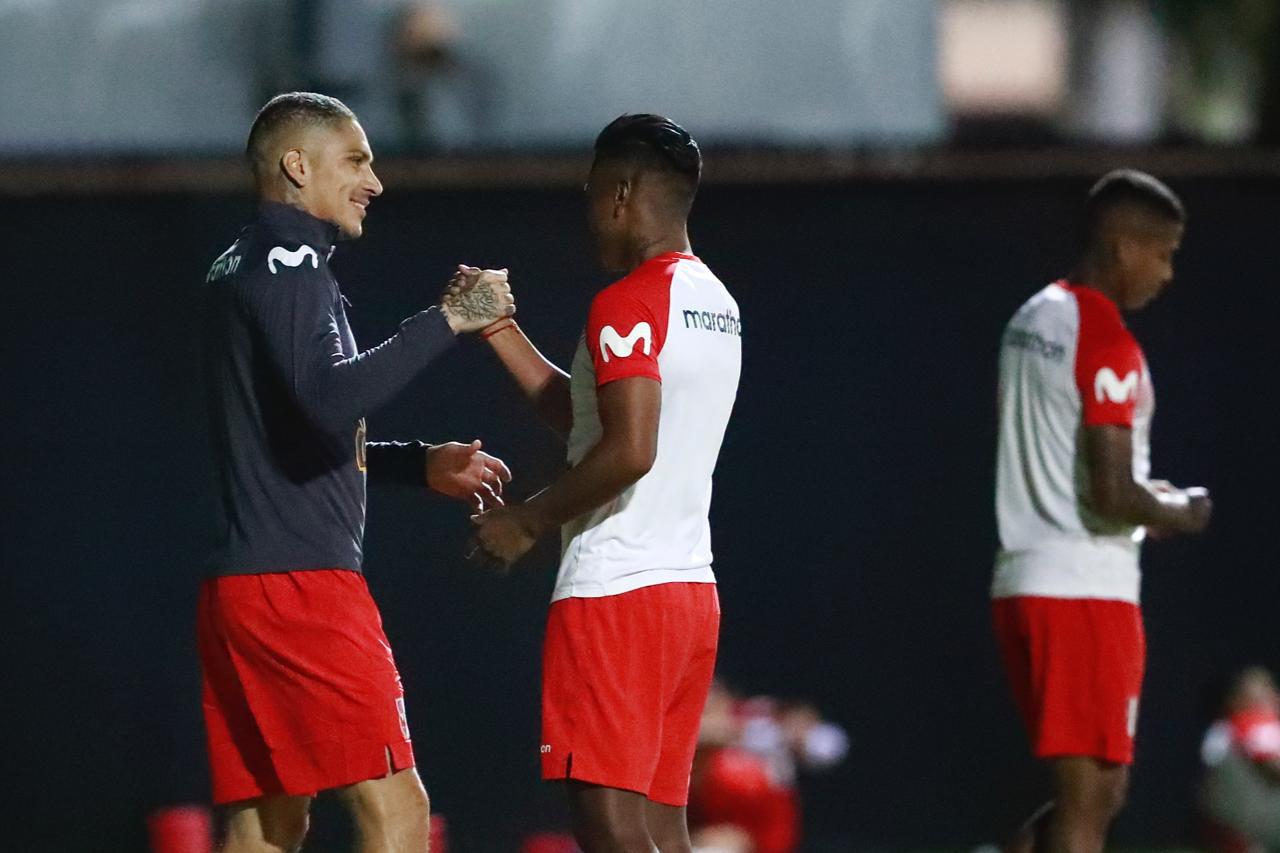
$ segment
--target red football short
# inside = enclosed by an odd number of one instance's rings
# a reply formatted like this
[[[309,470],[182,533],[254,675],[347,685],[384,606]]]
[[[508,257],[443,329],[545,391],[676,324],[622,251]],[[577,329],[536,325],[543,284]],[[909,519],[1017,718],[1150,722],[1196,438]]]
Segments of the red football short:
[[[543,653],[542,776],[549,780],[574,780],[641,793],[654,802],[675,806],[687,805],[691,769],[702,714],[714,672],[720,619],[716,585],[707,583],[667,583],[608,597],[562,599],[551,604]]]
[[[389,769],[400,770],[414,765],[400,679],[375,605],[361,574],[345,570],[318,570],[211,578],[202,585],[198,607],[197,638],[203,673],[203,703],[215,803],[222,804],[271,794],[310,794],[388,775]]]
[[[1138,705],[1145,664],[1145,639],[1139,606],[1115,600],[1012,597],[993,600],[994,629],[1016,702],[1027,726],[1036,758],[1087,756],[1118,764],[1132,764]]]

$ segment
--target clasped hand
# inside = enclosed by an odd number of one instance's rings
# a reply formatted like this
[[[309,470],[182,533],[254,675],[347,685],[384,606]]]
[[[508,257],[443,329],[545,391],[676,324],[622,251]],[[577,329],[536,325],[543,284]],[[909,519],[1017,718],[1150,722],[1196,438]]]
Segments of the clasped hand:
[[[515,313],[515,303],[507,277],[507,270],[484,270],[460,264],[458,270],[450,280],[441,298],[440,308],[455,333],[476,332]]]
[[[470,560],[490,563],[507,569],[531,550],[542,531],[525,504],[512,507],[500,507],[472,516],[472,522],[477,527],[466,556]]]

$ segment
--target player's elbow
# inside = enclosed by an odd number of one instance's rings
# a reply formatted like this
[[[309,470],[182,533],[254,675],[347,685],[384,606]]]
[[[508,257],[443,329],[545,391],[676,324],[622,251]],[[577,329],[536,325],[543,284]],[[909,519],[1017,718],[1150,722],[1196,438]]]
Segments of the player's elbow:
[[[1094,511],[1104,518],[1115,520],[1127,520],[1132,513],[1132,500],[1131,491],[1138,487],[1130,480],[1126,482],[1123,478],[1111,477],[1094,477],[1091,484],[1091,500]]]
[[[636,442],[632,441],[621,447],[618,456],[618,471],[626,478],[629,483],[633,483],[647,475],[652,468],[656,460],[656,447],[648,443]]]
[[[348,434],[354,431],[366,405],[362,387],[355,382],[349,366],[331,365],[323,369],[312,367],[301,372],[294,384],[296,404],[301,413],[314,428],[324,433],[333,435]]]
[[[359,417],[350,407],[330,405],[317,404],[308,407],[307,415],[314,427],[323,433],[335,435],[355,431]]]

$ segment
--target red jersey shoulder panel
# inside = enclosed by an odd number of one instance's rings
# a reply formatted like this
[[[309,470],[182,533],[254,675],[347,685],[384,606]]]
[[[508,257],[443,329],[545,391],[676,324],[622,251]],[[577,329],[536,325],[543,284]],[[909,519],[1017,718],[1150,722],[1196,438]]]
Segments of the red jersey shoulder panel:
[[[618,281],[600,291],[593,300],[589,311],[585,338],[595,369],[597,387],[619,379],[641,376],[661,381],[658,358],[666,339],[669,316],[671,284],[679,262],[692,257],[669,252],[649,260]]]
[[[1106,296],[1092,288],[1074,285],[1064,285],[1075,296],[1079,311],[1079,327],[1075,365],[1075,380],[1082,403],[1083,422],[1085,426],[1112,425],[1132,428],[1144,365],[1142,352],[1136,340],[1125,326],[1117,306]]]

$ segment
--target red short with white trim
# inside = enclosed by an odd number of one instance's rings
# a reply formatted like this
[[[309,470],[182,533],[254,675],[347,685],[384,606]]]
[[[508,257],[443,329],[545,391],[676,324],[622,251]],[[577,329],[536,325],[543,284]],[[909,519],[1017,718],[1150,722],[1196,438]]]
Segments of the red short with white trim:
[[[401,683],[378,613],[362,575],[348,570],[319,570],[209,578],[203,584],[198,605],[197,638],[203,673],[203,704],[215,803],[222,804],[268,795],[307,795],[376,778],[414,765]]]
[[[1034,755],[1039,758],[1086,756],[1117,764],[1132,764],[1138,705],[1145,665],[1145,638],[1140,607],[1134,604],[1115,600],[1012,597],[992,601],[995,632],[1016,702],[1029,731]]]
[[[718,642],[720,613],[716,585],[708,583],[667,583],[608,597],[562,599],[551,604],[543,653],[542,776],[548,780],[574,780],[641,793],[654,802],[675,806],[686,806],[699,726],[714,671]]]

